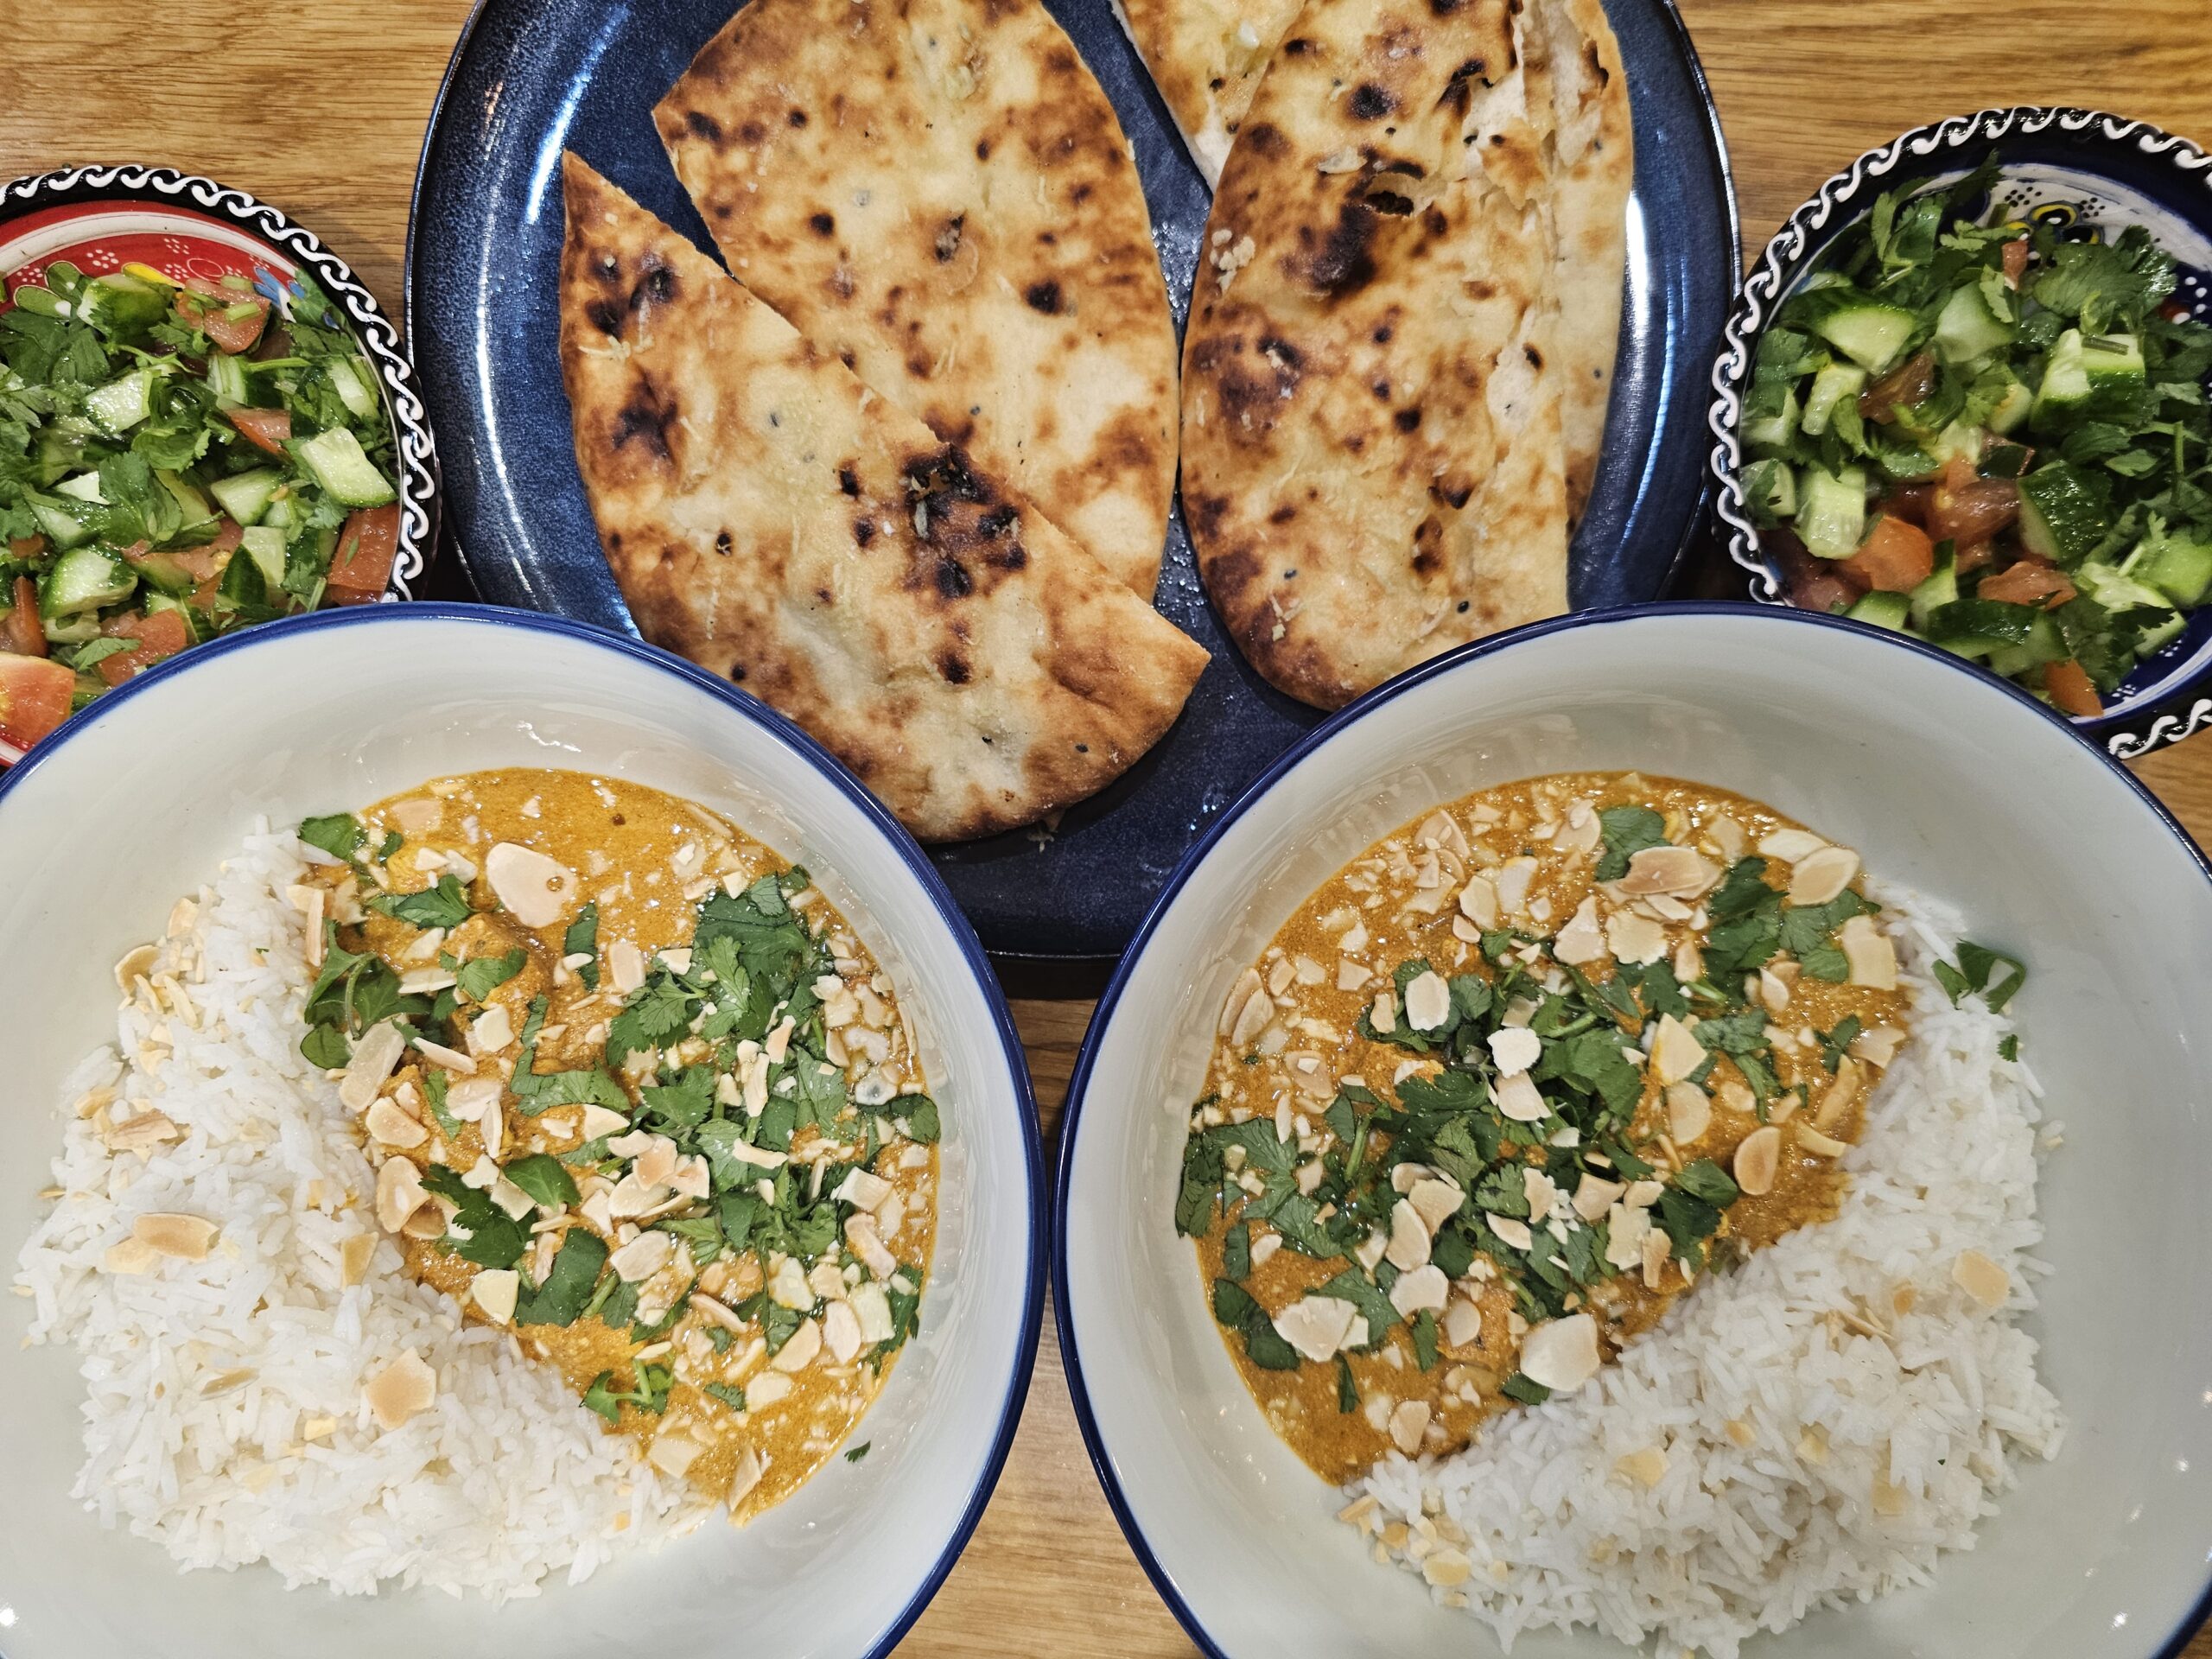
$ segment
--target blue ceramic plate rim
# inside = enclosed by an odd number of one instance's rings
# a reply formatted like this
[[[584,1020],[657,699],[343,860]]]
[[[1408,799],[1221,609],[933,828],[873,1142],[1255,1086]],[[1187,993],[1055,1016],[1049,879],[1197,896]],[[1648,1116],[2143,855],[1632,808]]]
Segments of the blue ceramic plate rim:
[[[155,665],[102,698],[31,750],[24,760],[0,779],[0,808],[50,754],[99,725],[102,713],[149,694],[196,664],[298,633],[373,625],[404,626],[420,621],[460,621],[554,634],[634,659],[704,690],[794,750],[862,812],[887,839],[941,917],[992,1009],[995,1031],[1014,1084],[1033,1220],[1028,1244],[1020,1338],[989,1452],[968,1501],[937,1559],[899,1613],[868,1651],[867,1659],[887,1659],[927,1606],[966,1547],[1001,1478],[1027,1396],[1040,1338],[1052,1213],[1036,1103],[1027,1061],[1002,992],[971,926],[921,848],[848,770],[795,723],[748,694],[656,647],[561,617],[481,605],[424,602],[404,607],[357,607],[287,618],[218,639]]]
[[[1242,817],[1306,759],[1367,715],[1428,681],[1518,644],[1580,628],[1670,616],[1769,616],[1779,623],[1840,630],[1871,638],[1940,663],[2029,707],[2092,750],[2177,842],[2206,880],[2212,883],[2212,859],[2148,787],[2068,720],[2018,687],[1929,644],[1849,619],[1788,607],[1751,613],[1740,602],[1700,601],[1613,607],[1573,613],[1457,648],[1392,680],[1332,716],[1283,755],[1225,811],[1179,866],[1155,900],[1095,1007],[1071,1076],[1057,1141],[1052,1217],[1052,1287],[1055,1328],[1065,1376],[1086,1451],[1116,1522],[1163,1602],[1208,1659],[1232,1659],[1204,1626],[1166,1571],[1128,1503],[1092,1407],[1070,1308],[1065,1217],[1071,1198],[1075,1143],[1097,1052],[1128,981],[1161,921],[1212,850]],[[2212,1611],[2212,1574],[2192,1609],[2149,1659],[2177,1659]]]
[[[1639,290],[1649,321],[1643,409],[1635,417],[1650,441],[1606,459],[1599,482],[1614,551],[1607,562],[1575,557],[1570,569],[1631,570],[1635,577],[1599,598],[1643,601],[1665,593],[1709,514],[1712,483],[1694,461],[1702,451],[1702,355],[1741,275],[1740,221],[1726,143],[1707,79],[1675,0],[1631,0],[1621,21],[1639,35],[1669,96],[1655,103],[1690,183],[1687,211],[1651,216],[1645,245],[1665,251]],[[932,855],[968,906],[994,957],[1103,973],[1132,932],[1144,906],[1119,895],[1140,864],[1140,893],[1159,879],[1227,797],[1194,787],[1191,802],[1153,791],[1147,802],[1114,801],[1118,785],[1071,812],[1070,830],[1135,824],[1141,836],[1101,842],[1090,855],[1046,865],[1029,881],[1008,852],[1027,832],[939,849]],[[460,558],[486,598],[627,629],[602,596],[557,596],[549,560],[505,543],[509,512],[490,495],[479,504],[474,478],[503,448],[486,443],[476,380],[442,359],[465,354],[466,342],[428,354],[442,409],[465,410],[469,450],[455,461],[455,509],[447,516]],[[1185,719],[1127,780],[1133,791],[1152,761],[1179,761],[1186,785],[1195,761],[1176,740],[1195,718],[1237,740],[1231,786],[1322,718],[1267,689],[1224,640]],[[438,326],[432,270],[440,240],[426,230],[426,205],[476,154],[453,147],[456,89],[467,78],[486,24],[509,15],[498,0],[478,0],[461,31],[433,105],[414,185],[404,266],[409,340]],[[1173,167],[1196,175],[1158,93],[1140,67],[1130,83],[1118,58],[1134,52],[1102,0],[1075,0],[1106,21],[1067,26],[1114,99],[1125,127],[1166,133]],[[1172,582],[1198,582],[1182,564],[1179,503],[1170,529],[1170,576],[1161,588],[1165,610]],[[1178,223],[1155,213],[1155,241],[1173,241]],[[1118,56],[1114,65],[1099,60],[1091,30]],[[1201,594],[1199,626],[1220,631]],[[1160,162],[1140,163],[1150,194]],[[1170,294],[1179,331],[1185,292]],[[607,22],[596,42],[602,48],[616,23]],[[1141,825],[1126,808],[1141,805],[1147,815]],[[465,201],[482,188],[454,188]]]
[[[2133,118],[2069,106],[1996,106],[1925,124],[1865,154],[1827,181],[1776,233],[1743,283],[1713,368],[1708,424],[1714,441],[1707,465],[1712,502],[1730,559],[1748,575],[1751,598],[1760,604],[1788,607],[1778,569],[1763,555],[1743,501],[1740,426],[1743,397],[1758,340],[1771,315],[1810,262],[1857,219],[1870,192],[1902,166],[1914,177],[1928,158],[1957,156],[1963,165],[1978,159],[1975,153],[2008,139],[2073,139],[2118,150],[2138,168],[2168,169],[2183,185],[2206,191],[2197,226],[2212,237],[2212,156],[2188,140]],[[2181,672],[2150,701],[2114,714],[2077,722],[2081,733],[2120,760],[2133,760],[2174,744],[2212,723],[2212,653],[2200,648],[2193,671]],[[2069,167],[2125,182],[2084,145],[2082,153],[2068,157]]]

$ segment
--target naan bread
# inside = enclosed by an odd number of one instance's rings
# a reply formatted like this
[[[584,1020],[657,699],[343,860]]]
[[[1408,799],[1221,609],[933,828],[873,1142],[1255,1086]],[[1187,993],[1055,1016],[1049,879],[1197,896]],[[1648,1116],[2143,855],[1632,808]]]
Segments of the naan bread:
[[[1311,0],[1264,78],[1228,159],[1210,219],[1185,345],[1183,442],[1185,506],[1205,583],[1234,638],[1259,672],[1291,696],[1332,708],[1449,646],[1566,609],[1566,467],[1554,351],[1557,242],[1550,161],[1554,104],[1544,33],[1513,0],[1469,0],[1441,12],[1428,0]]]
[[[568,231],[561,269],[562,357],[580,467],[611,567],[644,636],[743,686],[796,720],[830,747],[921,838],[955,840],[1013,828],[1096,792],[1166,733],[1206,663],[1206,654],[964,454],[880,398],[696,249],[572,155],[564,169]]]
[[[1216,187],[1235,136],[1270,59],[1302,8],[1305,0],[1113,0],[1116,12],[1156,83],[1189,151],[1210,188]]]
[[[1036,0],[751,0],[707,46],[654,111],[672,160],[734,273],[810,340],[836,354],[868,385],[970,454],[1147,599],[1157,580],[1176,468],[1175,343],[1163,278],[1135,167],[1114,110],[1067,37]]]

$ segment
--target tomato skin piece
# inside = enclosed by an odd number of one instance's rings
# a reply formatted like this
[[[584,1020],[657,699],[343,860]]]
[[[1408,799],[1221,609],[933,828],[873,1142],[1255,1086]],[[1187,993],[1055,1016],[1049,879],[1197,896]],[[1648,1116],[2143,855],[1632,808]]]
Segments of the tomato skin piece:
[[[2031,248],[2029,241],[2023,237],[2005,244],[2002,248],[2003,274],[2016,289],[2025,273],[2030,258]]]
[[[1841,613],[1866,593],[1866,579],[1847,562],[1832,561],[1813,556],[1792,531],[1779,528],[1764,532],[1761,544],[1775,556],[1782,569],[1791,605],[1826,613]]]
[[[2046,609],[2055,609],[2075,597],[2078,589],[2063,571],[2046,561],[2031,556],[2020,559],[2003,570],[1984,578],[1975,593],[1980,598],[2021,605],[2041,605]]]
[[[47,658],[49,654],[39,614],[35,583],[28,575],[18,575],[14,582],[12,594],[13,607],[8,617],[5,651],[30,658]]]
[[[126,614],[107,624],[101,631],[105,637],[133,639],[138,642],[135,648],[103,658],[94,667],[109,687],[118,686],[141,670],[184,650],[191,640],[184,618],[172,609],[143,615]]]
[[[251,349],[260,340],[270,311],[270,301],[253,289],[231,289],[205,278],[193,277],[178,296],[174,308],[179,321],[204,333],[219,350],[236,355]],[[226,314],[238,305],[251,305],[252,315],[233,319]]]
[[[2101,700],[2088,674],[2075,659],[2069,658],[2045,665],[2044,671],[2044,689],[2057,709],[2075,718],[2094,718],[2104,713]]]
[[[1916,525],[1880,514],[1858,551],[1843,563],[1877,591],[1907,593],[1928,578],[1934,567],[1933,544],[1928,535]]]
[[[359,510],[351,514],[341,531],[329,568],[327,591],[334,602],[343,604],[371,602],[383,594],[396,554],[400,509],[396,502],[375,508]]]
[[[276,455],[284,454],[283,442],[291,436],[291,417],[289,410],[281,409],[263,409],[241,406],[224,411],[234,426],[247,441],[265,452]]]
[[[47,658],[9,653],[0,655],[0,736],[26,749],[49,734],[68,717],[76,684],[75,672]]]

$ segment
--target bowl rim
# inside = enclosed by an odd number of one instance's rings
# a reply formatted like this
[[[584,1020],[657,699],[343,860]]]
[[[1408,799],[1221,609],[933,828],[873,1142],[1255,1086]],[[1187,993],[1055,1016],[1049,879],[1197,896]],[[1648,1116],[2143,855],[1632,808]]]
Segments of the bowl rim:
[[[1181,1594],[1128,1503],[1094,1411],[1071,1311],[1065,1217],[1073,1195],[1076,1141],[1095,1067],[1128,984],[1168,912],[1231,829],[1305,760],[1351,728],[1405,694],[1516,645],[1583,628],[1714,617],[1835,631],[1874,639],[1945,665],[2000,701],[2021,704],[2088,749],[2172,836],[2204,880],[2212,884],[2212,858],[2141,780],[2069,721],[2024,690],[1932,645],[1851,619],[1789,607],[1765,608],[1726,601],[1695,601],[1613,607],[1560,616],[1459,647],[1390,680],[1324,721],[1285,753],[1225,810],[1166,880],[1095,1007],[1070,1078],[1058,1135],[1052,1197],[1052,1290],[1055,1326],[1066,1379],[1087,1454],[1118,1525],[1162,1601],[1207,1659],[1232,1659]],[[2212,1611],[2212,1566],[2190,1611],[2146,1659],[2177,1659]]]
[[[1868,186],[1885,179],[1904,162],[2019,138],[2056,137],[2120,148],[2145,167],[2164,168],[2207,190],[2202,224],[2212,235],[2212,156],[2190,140],[2136,118],[2070,105],[1993,106],[1923,124],[1865,152],[1825,181],[1777,230],[1745,276],[1726,322],[1711,375],[1707,480],[1718,535],[1731,562],[1744,572],[1751,601],[1767,607],[1789,608],[1774,567],[1758,552],[1758,533],[1744,506],[1740,423],[1758,341],[1808,256],[1859,216]],[[2212,723],[2212,662],[2139,708],[2082,721],[2079,728],[2120,760],[2135,759],[2179,741]],[[2085,155],[2079,168],[2100,171]]]
[[[97,163],[61,167],[0,183],[0,238],[24,214],[55,206],[174,207],[222,220],[311,272],[345,315],[347,325],[377,372],[393,430],[402,517],[399,543],[385,598],[411,600],[436,552],[442,512],[442,477],[434,435],[406,340],[349,264],[284,211],[243,190],[170,166],[140,163]]]
[[[871,792],[801,728],[760,700],[682,659],[641,642],[559,617],[480,605],[425,602],[344,607],[286,618],[219,638],[156,664],[111,692],[29,751],[23,760],[0,778],[0,812],[52,755],[99,728],[102,713],[148,695],[200,664],[299,634],[373,626],[453,622],[551,635],[628,658],[711,694],[736,717],[759,726],[794,750],[861,812],[887,841],[939,915],[988,1006],[1014,1096],[1031,1214],[1019,1339],[987,1455],[964,1505],[932,1564],[867,1651],[867,1659],[887,1659],[928,1605],[966,1547],[1001,1476],[1028,1395],[1041,1333],[1052,1214],[1039,1116],[1029,1071],[1007,1000],[975,933],[919,845]]]

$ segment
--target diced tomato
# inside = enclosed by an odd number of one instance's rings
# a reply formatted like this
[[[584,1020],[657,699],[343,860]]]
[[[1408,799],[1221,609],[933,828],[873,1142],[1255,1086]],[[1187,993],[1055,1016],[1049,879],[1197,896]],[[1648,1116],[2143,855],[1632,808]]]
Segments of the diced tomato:
[[[2029,241],[2024,238],[2007,242],[2002,249],[2003,271],[2007,280],[2016,286],[2024,275],[2028,265],[2031,251]]]
[[[1809,552],[1794,532],[1779,528],[1764,532],[1761,545],[1773,555],[1782,568],[1790,602],[1797,607],[1832,613],[1846,610],[1866,592],[1865,579],[1846,564],[1819,558]]]
[[[1899,410],[1910,408],[1924,401],[1934,391],[1936,381],[1936,362],[1933,353],[1923,350],[1868,387],[1859,400],[1861,416],[1884,425],[1895,422]]]
[[[45,658],[49,653],[38,612],[37,594],[35,582],[28,575],[18,575],[13,583],[12,607],[7,617],[4,650],[28,657]]]
[[[35,535],[31,537],[9,542],[9,553],[11,557],[19,560],[35,560],[43,556],[48,547],[43,535]]]
[[[205,278],[193,277],[178,296],[174,308],[181,321],[202,330],[219,350],[235,354],[248,351],[259,340],[270,310],[270,302],[250,287],[235,289]]]
[[[2017,483],[2006,479],[1980,479],[1974,474],[1971,464],[1954,460],[1942,482],[1935,489],[1925,527],[1934,540],[1949,539],[1961,545],[1990,539],[2018,518],[2020,498]]]
[[[191,639],[183,617],[174,610],[163,610],[146,615],[126,614],[107,624],[102,631],[106,637],[135,639],[136,647],[103,658],[96,665],[99,673],[110,687],[118,686],[143,669],[184,650]]]
[[[216,536],[204,546],[204,550],[212,555],[226,553],[241,544],[243,531],[241,526],[226,516],[219,518],[219,528]]]
[[[340,604],[369,602],[384,593],[396,553],[400,511],[397,503],[353,512],[343,527],[334,553],[327,577],[327,593],[333,602]]]
[[[1962,577],[1985,568],[1994,562],[1995,554],[1992,544],[1986,542],[1977,542],[1957,548],[1955,553],[1955,575]]]
[[[1888,516],[1925,529],[1935,495],[1935,486],[1929,484],[1897,486],[1878,504],[1878,510]]]
[[[291,436],[291,416],[287,410],[238,407],[224,411],[241,435],[256,446],[272,454],[283,454],[283,443]]]
[[[1933,543],[1919,527],[1885,515],[1878,515],[1870,533],[1853,557],[1842,562],[1875,590],[1907,593],[1929,576],[1934,564]]]
[[[2092,681],[2076,660],[2069,658],[2047,664],[2044,671],[2044,688],[2056,709],[2075,718],[2094,718],[2104,713],[2103,705]]]
[[[0,654],[0,735],[25,748],[47,736],[68,717],[76,684],[76,674],[59,663],[28,655]]]
[[[2064,572],[2048,562],[2031,556],[2022,558],[2003,570],[1983,578],[1976,592],[1980,598],[2020,605],[2039,605],[2052,610],[2073,599],[2078,591]]]

